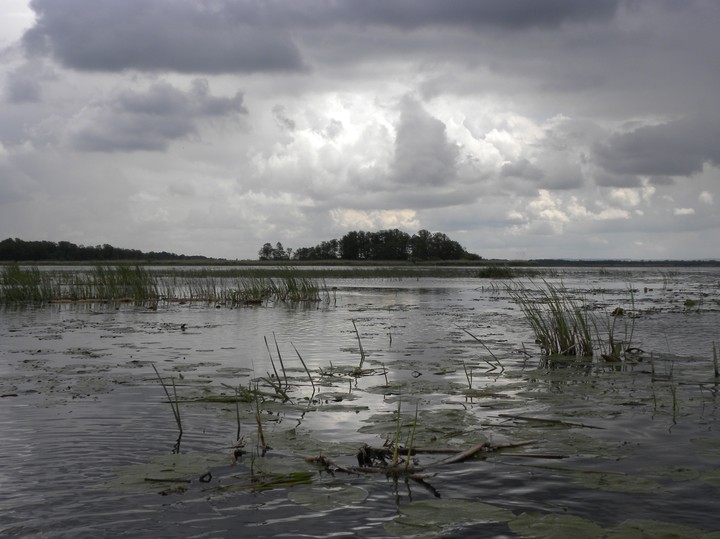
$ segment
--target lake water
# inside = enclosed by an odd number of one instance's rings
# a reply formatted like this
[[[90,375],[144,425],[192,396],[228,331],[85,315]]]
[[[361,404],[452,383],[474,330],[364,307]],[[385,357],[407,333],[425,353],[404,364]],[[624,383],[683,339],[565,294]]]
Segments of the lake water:
[[[714,376],[714,347],[720,344],[720,269],[631,268],[604,270],[554,269],[545,279],[578,298],[598,320],[615,325],[615,335],[640,350],[631,361],[616,363],[594,360],[548,361],[541,356],[530,327],[504,286],[543,286],[542,281],[495,281],[468,278],[332,279],[329,301],[304,305],[265,304],[236,308],[204,303],[161,303],[151,307],[126,304],[58,304],[33,307],[6,306],[0,310],[0,536],[37,537],[386,537],[652,537],[671,530],[681,537],[720,537],[720,451],[718,379]],[[347,473],[364,444],[378,449],[398,438],[401,445],[461,452],[485,441],[486,450],[462,462],[442,465],[445,454],[419,453],[410,460],[420,474]],[[173,409],[152,367],[156,366],[178,407],[183,431],[180,443]],[[327,469],[307,461],[322,455],[335,464]],[[257,389],[261,395],[237,403],[231,398]],[[258,415],[268,450],[259,448]],[[622,318],[608,315],[617,307],[625,309]]]

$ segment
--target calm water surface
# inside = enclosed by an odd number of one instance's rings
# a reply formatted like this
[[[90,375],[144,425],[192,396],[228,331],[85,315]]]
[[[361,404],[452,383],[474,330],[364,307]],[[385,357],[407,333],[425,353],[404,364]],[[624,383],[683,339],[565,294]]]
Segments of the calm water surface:
[[[39,537],[225,537],[242,533],[254,537],[515,537],[529,534],[509,521],[524,514],[537,519],[572,518],[610,531],[626,521],[644,522],[652,537],[652,522],[705,532],[720,531],[720,436],[718,432],[718,388],[713,369],[713,345],[720,342],[720,271],[654,268],[610,271],[564,270],[549,279],[578,297],[603,320],[618,305],[628,313],[615,325],[642,353],[635,364],[609,365],[600,361],[553,364],[543,361],[528,325],[500,282],[475,279],[335,279],[329,302],[307,306],[265,305],[234,309],[219,305],[162,303],[155,309],[125,304],[57,305],[3,308],[0,321],[0,536]],[[444,456],[419,457],[419,464],[429,468],[424,483],[373,475],[327,474],[304,461],[324,453],[346,467],[355,464],[355,453],[366,443],[377,448],[396,434],[398,402],[401,408],[403,441],[408,439],[417,409],[416,445],[466,449],[485,439],[494,445],[532,442],[514,449],[448,466],[432,465]],[[174,455],[178,435],[176,422],[151,364],[178,390],[183,428],[179,454],[208,460],[202,471],[187,471],[187,483],[141,483],[134,486],[118,481],[131,467]],[[271,451],[258,455],[254,403],[189,403],[197,397],[225,394],[274,376],[266,339],[279,374],[278,345],[289,379],[289,403],[269,398],[258,404]],[[288,477],[304,471],[306,480],[265,489],[251,488],[258,477]],[[506,511],[506,518],[488,523],[479,510],[483,503]],[[231,457],[237,436],[238,414],[246,452],[234,466]],[[411,515],[424,503],[439,516],[433,523]],[[365,357],[362,376],[351,376],[362,360],[353,320],[359,332]],[[318,386],[314,394],[295,349],[300,353]],[[441,505],[446,499],[469,504],[466,512]],[[539,526],[533,536],[549,533]]]

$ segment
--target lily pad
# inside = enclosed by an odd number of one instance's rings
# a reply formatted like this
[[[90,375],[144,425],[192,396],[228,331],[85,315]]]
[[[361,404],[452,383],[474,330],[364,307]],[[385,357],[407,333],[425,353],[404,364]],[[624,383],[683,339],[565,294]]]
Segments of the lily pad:
[[[693,527],[671,523],[651,520],[633,519],[628,519],[606,533],[606,539],[677,539],[681,538],[686,539],[710,539],[710,537],[720,537],[720,532],[711,533]]]
[[[360,487],[350,485],[335,484],[331,485],[317,485],[309,487],[298,488],[291,491],[288,496],[289,500],[296,504],[304,506],[315,511],[329,511],[340,508],[356,505],[364,502],[368,495],[367,491]]]
[[[461,525],[488,523],[500,523],[509,521],[514,518],[514,514],[509,510],[488,504],[464,500],[442,499],[430,499],[413,502],[400,507],[400,516],[384,526],[387,531],[399,537],[427,538],[440,536],[447,529]]]
[[[580,537],[586,539],[603,538],[605,530],[596,523],[573,515],[555,514],[547,514],[530,512],[523,514],[508,523],[511,530],[522,537],[550,539],[572,539]]]
[[[715,486],[720,487],[720,469],[709,470],[701,473],[699,479],[705,482]]]
[[[602,490],[602,491],[632,493],[654,493],[662,490],[661,485],[654,481],[642,477],[611,473],[578,473],[573,478],[573,482],[587,488]]]
[[[114,470],[117,476],[102,485],[109,490],[132,491],[156,491],[160,485],[171,486],[175,484],[189,483],[208,472],[212,466],[229,465],[229,459],[227,455],[223,455],[192,452],[194,453],[159,455],[151,458],[149,462],[119,467]]]

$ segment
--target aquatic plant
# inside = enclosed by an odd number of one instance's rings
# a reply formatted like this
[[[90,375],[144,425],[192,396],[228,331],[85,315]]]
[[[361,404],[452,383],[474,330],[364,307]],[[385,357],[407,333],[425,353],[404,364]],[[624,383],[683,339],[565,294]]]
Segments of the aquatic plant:
[[[179,433],[177,441],[173,453],[179,453],[183,430],[176,387],[173,378],[171,378],[171,382],[173,390],[173,394],[174,398],[172,398],[165,382],[159,373],[153,362],[151,365],[157,376],[157,377],[161,384],[171,406]]]
[[[506,266],[487,266],[479,270],[477,277],[481,278],[494,279],[510,279],[516,276],[513,269]]]
[[[90,269],[42,271],[36,267],[23,268],[16,264],[2,266],[0,274],[0,302],[4,303],[56,301],[132,301],[139,304],[163,301],[199,301],[223,304],[233,307],[270,301],[289,303],[330,301],[330,295],[324,280],[287,268],[271,275],[252,273],[238,274],[233,281],[217,272],[179,271],[175,270],[170,272],[147,269],[138,265],[99,265]]]
[[[543,354],[589,357],[593,355],[594,347],[593,328],[596,327],[583,303],[575,299],[562,289],[544,280],[544,288],[531,289],[526,287],[508,288],[511,297],[520,307],[526,319],[530,324]]]
[[[50,272],[41,272],[37,267],[33,267],[24,269],[17,264],[4,265],[0,277],[0,299],[3,303],[16,302],[34,302],[45,301],[52,297],[58,293],[58,287],[54,282]]]

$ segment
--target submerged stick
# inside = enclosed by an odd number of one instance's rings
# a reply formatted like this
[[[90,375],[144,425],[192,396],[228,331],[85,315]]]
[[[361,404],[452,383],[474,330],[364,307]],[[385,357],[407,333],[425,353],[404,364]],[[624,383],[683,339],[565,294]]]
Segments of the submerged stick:
[[[554,424],[570,427],[578,427],[596,429],[605,429],[602,427],[580,423],[569,422],[560,420],[552,419],[529,417],[525,416],[508,414],[498,414],[498,417],[521,420],[539,422]]]
[[[484,450],[488,450],[493,447],[486,442],[477,445],[459,453],[435,463],[437,465],[441,465],[452,464],[462,462],[472,457],[477,453]]]
[[[441,465],[452,464],[462,462],[472,457],[482,451],[494,453],[496,451],[508,448],[514,448],[537,443],[537,440],[529,440],[527,441],[519,442],[508,444],[496,445],[492,445],[487,442],[484,442],[472,447],[453,456],[442,460],[434,464]]]

